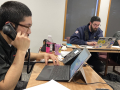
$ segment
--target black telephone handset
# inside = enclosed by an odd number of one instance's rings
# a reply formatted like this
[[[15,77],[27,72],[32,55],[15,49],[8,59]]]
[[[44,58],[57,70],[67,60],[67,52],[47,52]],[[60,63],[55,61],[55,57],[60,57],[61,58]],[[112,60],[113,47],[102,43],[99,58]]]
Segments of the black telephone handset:
[[[3,30],[4,35],[5,34],[13,40],[14,40],[17,34],[16,30],[13,28],[12,24],[8,23],[9,24],[4,25],[2,30]]]
[[[2,30],[3,30],[4,35],[5,34],[13,40],[16,38],[17,33],[15,29],[14,28],[11,23],[7,23],[9,24],[4,25]],[[31,71],[34,65],[35,64],[32,65],[30,70],[29,71],[30,58],[30,49],[28,49],[28,57],[27,70],[28,75]]]

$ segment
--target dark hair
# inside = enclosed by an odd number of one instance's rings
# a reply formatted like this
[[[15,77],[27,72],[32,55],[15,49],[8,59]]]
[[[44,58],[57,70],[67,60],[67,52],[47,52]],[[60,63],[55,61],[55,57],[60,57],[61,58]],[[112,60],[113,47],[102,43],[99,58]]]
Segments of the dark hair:
[[[95,21],[97,21],[101,22],[101,19],[97,16],[93,16],[90,21],[92,23]]]
[[[0,11],[0,30],[2,30],[2,28],[5,24],[5,22],[9,21],[14,23],[18,23],[22,21],[24,21],[24,17],[31,16],[32,16],[32,14],[29,8],[24,4],[20,2],[14,1],[9,1],[5,2],[2,6],[1,4]]]

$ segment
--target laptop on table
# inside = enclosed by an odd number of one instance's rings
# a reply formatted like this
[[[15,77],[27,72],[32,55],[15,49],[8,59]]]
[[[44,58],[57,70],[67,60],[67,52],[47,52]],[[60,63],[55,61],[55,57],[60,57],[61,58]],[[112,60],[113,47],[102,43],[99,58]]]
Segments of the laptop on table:
[[[89,49],[84,48],[82,51],[71,65],[57,66],[45,66],[41,72],[36,79],[37,80],[47,80],[45,81],[49,80],[54,79],[52,80],[61,81],[66,81],[70,82],[75,75],[76,75],[78,71],[80,71],[84,63],[89,59],[91,55],[89,51],[87,50]]]
[[[96,45],[94,46],[82,45],[78,45],[81,47],[79,48],[84,48],[85,47],[89,49],[94,49],[103,50],[107,50],[108,49],[109,50],[113,45],[116,39],[117,38],[111,37],[99,37],[99,38]]]
[[[116,39],[117,38],[111,37],[99,37],[97,44],[93,47],[96,48],[111,48],[113,45]]]

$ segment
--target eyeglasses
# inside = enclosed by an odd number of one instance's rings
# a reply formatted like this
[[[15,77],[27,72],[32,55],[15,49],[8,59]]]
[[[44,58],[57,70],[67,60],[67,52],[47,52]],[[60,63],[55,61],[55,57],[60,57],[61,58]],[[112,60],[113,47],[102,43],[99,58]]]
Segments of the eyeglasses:
[[[32,26],[26,26],[21,24],[17,24],[23,27],[27,28],[27,32],[31,27]]]
[[[102,26],[101,25],[93,24],[93,26],[98,27]]]
[[[19,25],[23,27],[27,28],[27,32],[31,27],[32,26],[26,26],[18,23],[14,23],[14,24]]]

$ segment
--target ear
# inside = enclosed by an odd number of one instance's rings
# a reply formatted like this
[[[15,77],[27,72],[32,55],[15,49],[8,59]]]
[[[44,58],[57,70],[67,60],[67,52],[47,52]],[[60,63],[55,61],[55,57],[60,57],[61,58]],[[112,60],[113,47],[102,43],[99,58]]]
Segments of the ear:
[[[4,23],[6,24],[5,25],[9,23],[11,23],[15,28],[15,26],[12,22],[8,21]]]
[[[92,24],[90,21],[90,26]]]
[[[4,23],[6,24],[11,23],[9,22],[11,21],[7,21],[7,22]]]

